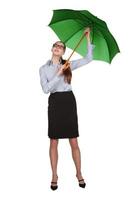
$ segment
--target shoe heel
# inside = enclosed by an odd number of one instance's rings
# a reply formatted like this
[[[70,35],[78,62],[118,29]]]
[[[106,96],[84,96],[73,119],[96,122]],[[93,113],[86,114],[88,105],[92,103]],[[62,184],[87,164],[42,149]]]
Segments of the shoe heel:
[[[57,184],[57,182],[51,182],[51,184],[50,188],[53,190],[56,190],[58,187],[58,185],[53,186],[55,185],[51,185],[53,184]]]
[[[81,179],[80,181],[79,179],[79,187],[85,188],[86,184],[85,182],[84,183],[80,183],[81,181],[85,181],[84,180],[85,179]]]

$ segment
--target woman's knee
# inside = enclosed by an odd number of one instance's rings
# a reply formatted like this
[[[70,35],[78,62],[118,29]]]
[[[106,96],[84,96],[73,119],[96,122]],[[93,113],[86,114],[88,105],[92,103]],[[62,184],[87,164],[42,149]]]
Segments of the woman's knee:
[[[73,138],[69,139],[70,144],[72,149],[74,150],[75,149],[79,149],[77,138]]]
[[[58,143],[58,139],[50,139],[50,147],[53,148],[57,148]]]

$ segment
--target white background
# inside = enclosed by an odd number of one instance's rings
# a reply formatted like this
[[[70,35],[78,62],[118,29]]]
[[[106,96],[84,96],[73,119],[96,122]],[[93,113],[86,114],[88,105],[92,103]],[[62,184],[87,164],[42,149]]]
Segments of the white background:
[[[132,21],[132,10],[131,1],[111,1],[101,0],[63,1],[59,0],[53,1],[36,0],[36,1],[25,0],[21,1],[14,0],[10,1],[5,0],[0,6],[0,94],[0,191],[0,199],[28,200],[57,199],[85,199],[96,200],[100,199],[104,200],[133,199],[133,195],[132,191],[133,185],[133,83],[133,63],[132,38],[133,34]],[[68,139],[59,141],[58,183],[59,187],[57,191],[50,190],[51,172],[49,157],[49,140],[47,136],[47,105],[48,95],[44,94],[40,86],[39,73],[39,67],[45,63],[51,56],[51,45],[58,39],[54,32],[47,26],[51,19],[53,13],[52,9],[63,9],[61,8],[70,9],[88,10],[93,14],[106,21],[110,30],[116,39],[118,43],[121,53],[117,54],[110,65],[104,62],[98,61],[94,61],[78,69],[73,72],[72,87],[77,101],[79,124],[79,145],[81,150],[82,168],[82,172],[87,184],[85,189],[79,188],[75,173],[75,167],[72,158]],[[65,59],[72,51],[68,48],[64,57]],[[72,59],[81,58],[75,52]]]

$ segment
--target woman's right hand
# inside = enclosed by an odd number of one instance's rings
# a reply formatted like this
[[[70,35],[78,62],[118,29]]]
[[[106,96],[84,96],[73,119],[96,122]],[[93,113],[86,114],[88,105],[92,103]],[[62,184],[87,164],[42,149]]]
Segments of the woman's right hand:
[[[67,67],[71,65],[69,65],[71,63],[66,64],[68,65],[64,64],[60,66],[62,67],[59,68],[58,74],[57,72],[58,75],[62,75],[63,74],[63,70],[67,68]]]

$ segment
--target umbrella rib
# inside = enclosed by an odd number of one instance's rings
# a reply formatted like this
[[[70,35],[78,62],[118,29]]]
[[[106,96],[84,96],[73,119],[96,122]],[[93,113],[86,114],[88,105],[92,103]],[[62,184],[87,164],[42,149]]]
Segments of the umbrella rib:
[[[96,21],[92,23],[96,23],[96,24],[101,26],[106,30],[108,28],[105,22],[105,21],[102,20],[97,18],[97,17],[91,14],[93,17],[98,19],[99,20],[100,20],[105,23],[106,27],[96,22]],[[80,12],[82,15],[88,19],[89,19],[84,13]]]
[[[109,54],[109,62],[111,62],[110,56],[110,52],[107,40],[105,38],[102,32],[100,30],[101,35],[102,33],[103,38],[106,42]],[[99,31],[97,28],[96,29]]]

